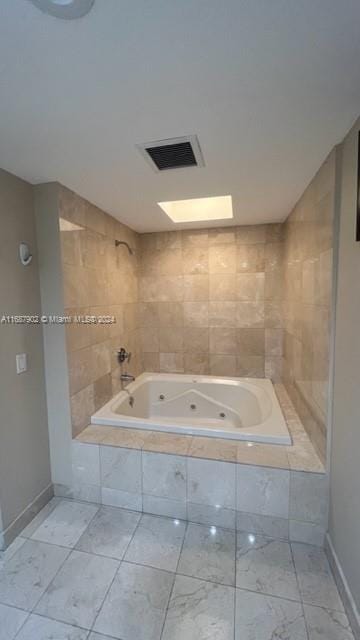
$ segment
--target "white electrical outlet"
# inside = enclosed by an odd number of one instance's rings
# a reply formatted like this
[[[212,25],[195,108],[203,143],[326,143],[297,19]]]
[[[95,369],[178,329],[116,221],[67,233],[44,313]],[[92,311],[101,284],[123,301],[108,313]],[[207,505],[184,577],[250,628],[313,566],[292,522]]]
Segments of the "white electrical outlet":
[[[17,354],[16,357],[16,368],[17,374],[20,374],[27,371],[27,356],[26,352],[21,354]]]

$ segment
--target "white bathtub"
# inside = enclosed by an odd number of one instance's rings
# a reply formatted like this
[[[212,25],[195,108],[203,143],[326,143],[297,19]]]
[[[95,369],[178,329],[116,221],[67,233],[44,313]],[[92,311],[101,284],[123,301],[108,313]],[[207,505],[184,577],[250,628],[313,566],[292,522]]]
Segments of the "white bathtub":
[[[186,434],[279,444],[291,444],[291,439],[271,381],[267,379],[237,378],[222,378],[211,376],[143,373],[133,382],[127,386],[128,392],[122,391],[113,398],[92,416],[90,423]],[[129,392],[134,400],[131,407]]]

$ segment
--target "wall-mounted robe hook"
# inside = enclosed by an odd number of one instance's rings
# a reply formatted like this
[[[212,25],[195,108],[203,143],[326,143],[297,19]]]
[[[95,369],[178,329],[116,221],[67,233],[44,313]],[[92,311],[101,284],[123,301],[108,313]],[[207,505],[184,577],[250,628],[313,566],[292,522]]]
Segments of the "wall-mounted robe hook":
[[[19,254],[21,263],[25,266],[28,266],[31,262],[33,257],[30,251],[30,249],[27,243],[23,242],[21,242],[19,246]]]

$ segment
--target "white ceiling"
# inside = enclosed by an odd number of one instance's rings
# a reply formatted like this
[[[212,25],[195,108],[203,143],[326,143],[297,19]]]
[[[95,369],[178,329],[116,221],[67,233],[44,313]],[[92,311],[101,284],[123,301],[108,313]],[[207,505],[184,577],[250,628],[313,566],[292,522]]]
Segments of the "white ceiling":
[[[86,18],[67,22],[43,14],[27,0],[0,0],[0,166],[34,183],[58,180],[135,229],[145,231],[177,228],[155,202],[189,198],[232,194],[235,224],[248,224],[283,220],[335,143],[339,142],[360,112],[360,1],[356,0],[98,0]],[[197,133],[205,160],[205,167],[154,173],[136,148],[136,143]]]

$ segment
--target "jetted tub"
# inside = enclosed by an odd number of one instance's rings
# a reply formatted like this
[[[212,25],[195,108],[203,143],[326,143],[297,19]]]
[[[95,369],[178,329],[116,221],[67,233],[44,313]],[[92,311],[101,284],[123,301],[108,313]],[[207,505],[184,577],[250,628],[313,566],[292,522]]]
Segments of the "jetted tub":
[[[291,439],[271,381],[267,379],[239,378],[174,374],[143,373],[133,382],[127,386],[127,391],[120,392],[92,416],[91,423],[97,424],[212,437],[291,445]]]

